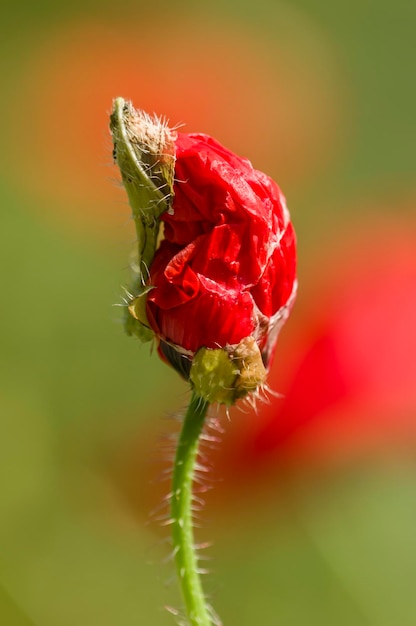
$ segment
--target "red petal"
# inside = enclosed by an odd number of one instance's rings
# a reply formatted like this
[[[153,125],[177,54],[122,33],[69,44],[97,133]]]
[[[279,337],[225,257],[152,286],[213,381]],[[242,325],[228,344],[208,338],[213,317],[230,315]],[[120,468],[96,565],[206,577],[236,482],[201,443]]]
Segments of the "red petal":
[[[200,288],[197,295],[180,306],[171,307],[168,312],[159,306],[160,300],[156,298],[158,288],[150,292],[147,302],[148,316],[153,328],[157,328],[159,335],[166,340],[194,352],[200,347],[216,348],[238,343],[253,332],[253,301],[250,293],[237,290],[222,289],[218,284],[203,277],[199,276]]]
[[[292,225],[289,223],[284,235],[269,261],[263,274],[258,284],[254,286],[251,292],[257,305],[262,313],[270,318],[273,315],[286,304],[292,292],[294,282],[296,275],[295,237]]]
[[[278,187],[270,178],[254,169],[249,161],[233,154],[210,137],[200,134],[187,135],[179,133],[176,141],[175,192],[172,214],[164,213],[165,239],[157,251],[150,270],[150,284],[155,287],[148,295],[148,317],[154,331],[165,340],[193,352],[203,346],[215,348],[239,342],[253,333],[264,346],[267,340],[268,319],[259,319],[258,310],[266,317],[271,317],[286,303],[292,292],[295,279],[295,251],[294,236],[284,199]],[[273,351],[268,342],[268,352]]]

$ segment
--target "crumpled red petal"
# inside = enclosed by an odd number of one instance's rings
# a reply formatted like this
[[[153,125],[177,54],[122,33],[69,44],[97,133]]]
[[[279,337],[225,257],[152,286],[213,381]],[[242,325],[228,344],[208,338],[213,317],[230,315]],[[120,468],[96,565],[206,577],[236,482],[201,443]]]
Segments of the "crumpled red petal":
[[[195,353],[202,346],[216,348],[239,343],[245,337],[253,335],[265,343],[268,320],[287,304],[295,290],[296,271],[295,237],[283,196],[275,182],[264,174],[254,169],[249,161],[234,154],[207,135],[178,133],[176,144],[176,156],[173,212],[163,214],[165,238],[156,253],[150,271],[149,284],[155,287],[149,293],[147,304],[149,322],[157,335],[163,340]],[[258,328],[260,316],[262,328]]]

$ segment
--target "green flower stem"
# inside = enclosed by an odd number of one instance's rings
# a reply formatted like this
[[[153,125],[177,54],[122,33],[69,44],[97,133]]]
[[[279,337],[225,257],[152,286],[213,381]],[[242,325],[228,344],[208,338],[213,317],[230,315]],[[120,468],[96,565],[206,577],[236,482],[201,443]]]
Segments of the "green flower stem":
[[[191,626],[212,626],[212,621],[198,571],[198,562],[194,540],[192,517],[192,491],[199,440],[209,405],[209,403],[193,393],[188,409],[185,416],[175,458],[172,486],[171,511],[172,519],[172,535],[174,554],[178,577],[189,621]]]

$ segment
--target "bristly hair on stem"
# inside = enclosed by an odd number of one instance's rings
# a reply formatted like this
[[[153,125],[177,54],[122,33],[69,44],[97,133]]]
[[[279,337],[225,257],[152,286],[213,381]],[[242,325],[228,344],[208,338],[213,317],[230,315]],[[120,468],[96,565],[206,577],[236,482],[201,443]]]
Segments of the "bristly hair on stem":
[[[197,459],[200,439],[210,404],[193,392],[189,406],[184,418],[175,457],[172,481],[171,508],[172,540],[174,559],[187,617],[190,626],[206,626],[221,625],[207,601],[202,586],[200,576],[201,570],[198,565],[197,549],[194,537],[193,506],[195,502],[193,487],[198,469]]]

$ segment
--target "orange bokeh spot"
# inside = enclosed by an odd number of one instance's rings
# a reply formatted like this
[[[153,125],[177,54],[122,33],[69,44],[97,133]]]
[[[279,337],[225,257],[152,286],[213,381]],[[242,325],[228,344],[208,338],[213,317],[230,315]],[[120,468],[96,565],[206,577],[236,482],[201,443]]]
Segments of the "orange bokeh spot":
[[[70,206],[70,211],[59,211],[59,218],[93,226],[99,232],[113,224],[122,208],[125,220],[129,214],[124,195],[110,180],[118,175],[111,162],[111,142],[108,130],[108,116],[113,98],[119,95],[131,99],[137,107],[166,116],[172,124],[186,123],[184,130],[208,132],[238,153],[248,156],[258,168],[267,170],[281,182],[301,179],[313,172],[328,159],[338,123],[339,108],[332,81],[323,67],[329,55],[316,64],[304,62],[304,50],[295,39],[290,44],[264,43],[235,26],[221,27],[206,22],[203,26],[184,21],[163,26],[149,22],[145,16],[138,29],[127,24],[115,25],[84,22],[62,25],[34,51],[28,61],[11,114],[12,120],[14,156],[10,161],[11,175],[36,200],[43,201],[46,206]],[[322,54],[318,45],[316,55]]]

